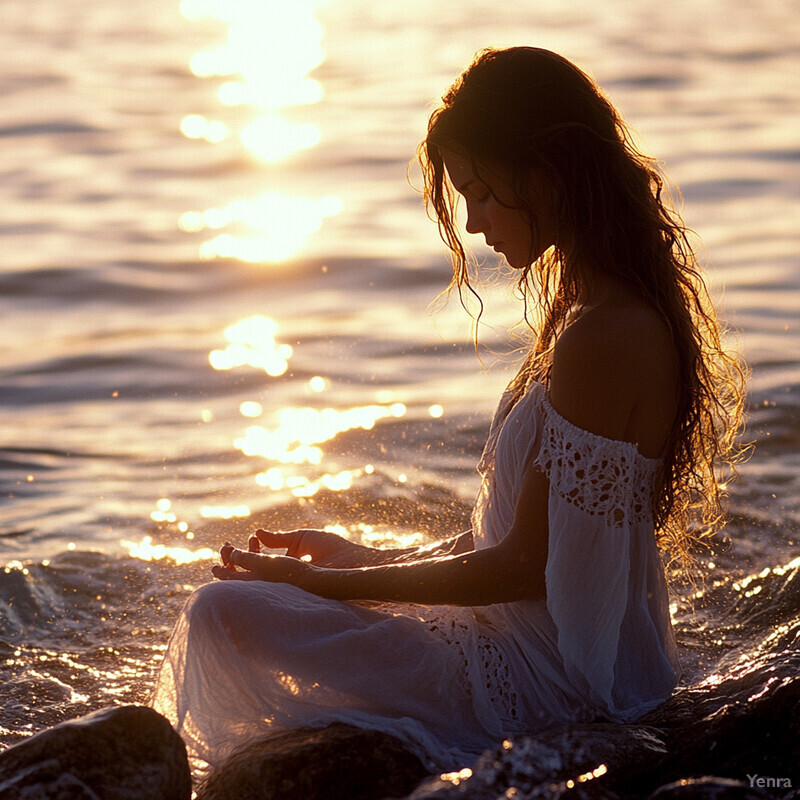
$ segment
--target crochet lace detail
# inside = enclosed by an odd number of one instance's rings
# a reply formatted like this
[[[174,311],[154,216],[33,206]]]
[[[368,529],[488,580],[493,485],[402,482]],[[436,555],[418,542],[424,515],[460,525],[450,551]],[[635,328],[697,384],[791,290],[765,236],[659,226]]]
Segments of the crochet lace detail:
[[[473,688],[475,682],[480,681],[488,694],[491,704],[500,717],[507,720],[518,720],[518,702],[507,661],[501,649],[487,634],[477,634],[477,663],[467,654],[476,652],[474,648],[469,646],[468,641],[475,636],[476,627],[453,613],[453,609],[449,609],[449,614],[438,614],[430,616],[426,621],[430,630],[438,635],[459,653],[464,668],[459,678],[460,688],[467,697],[482,693],[478,687]]]
[[[518,720],[518,710],[517,695],[512,681],[508,664],[502,652],[496,643],[489,636],[481,635],[478,638],[478,650],[485,682],[485,686],[494,707],[502,719],[513,720]]]
[[[602,516],[606,525],[616,527],[637,524],[652,518],[652,497],[654,480],[660,461],[642,456],[633,443],[609,439],[575,426],[556,412],[545,394],[541,400],[545,414],[545,423],[537,463],[549,478],[551,488],[564,500],[591,516]]]

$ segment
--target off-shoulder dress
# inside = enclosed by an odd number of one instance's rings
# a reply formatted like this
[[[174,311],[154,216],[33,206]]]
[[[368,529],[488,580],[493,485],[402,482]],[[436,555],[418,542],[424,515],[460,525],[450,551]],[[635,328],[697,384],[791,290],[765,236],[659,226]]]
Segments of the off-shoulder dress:
[[[206,584],[190,596],[171,637],[152,702],[181,732],[191,757],[215,766],[246,742],[283,730],[322,726],[337,721],[396,735],[432,769],[460,769],[477,754],[508,737],[557,725],[596,720],[632,721],[667,699],[677,682],[678,668],[664,572],[654,535],[651,498],[659,460],[644,458],[633,444],[604,438],[572,425],[554,409],[544,386],[533,383],[509,412],[506,394],[497,409],[479,468],[483,478],[472,520],[476,549],[494,545],[509,531],[524,475],[532,463],[549,477],[546,599],[466,607],[326,600],[287,584],[229,581]]]

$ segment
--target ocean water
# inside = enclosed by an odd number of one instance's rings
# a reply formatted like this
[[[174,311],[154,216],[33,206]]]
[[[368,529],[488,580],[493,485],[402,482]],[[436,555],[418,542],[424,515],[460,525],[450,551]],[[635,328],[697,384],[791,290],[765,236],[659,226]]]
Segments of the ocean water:
[[[699,235],[714,294],[752,371],[748,432],[755,452],[731,488],[731,522],[711,555],[702,597],[676,587],[674,609],[688,683],[764,653],[798,646],[800,499],[800,82],[800,3],[795,0],[682,0],[657,6],[620,0],[511,2],[404,0],[139,0],[134,11],[121,0],[4,0],[0,8],[0,236],[0,303],[4,331],[0,370],[0,748],[65,718],[111,703],[146,702],[174,619],[190,590],[205,581],[222,540],[245,541],[249,529],[330,525],[366,543],[413,542],[464,530],[477,482],[475,467],[495,402],[516,361],[508,331],[521,315],[503,276],[487,288],[480,362],[473,351],[471,322],[455,300],[439,311],[429,306],[448,281],[448,261],[408,168],[432,105],[476,50],[487,45],[532,44],[557,50],[593,73],[682,191],[686,221]],[[497,273],[493,256],[474,243],[487,275]]]

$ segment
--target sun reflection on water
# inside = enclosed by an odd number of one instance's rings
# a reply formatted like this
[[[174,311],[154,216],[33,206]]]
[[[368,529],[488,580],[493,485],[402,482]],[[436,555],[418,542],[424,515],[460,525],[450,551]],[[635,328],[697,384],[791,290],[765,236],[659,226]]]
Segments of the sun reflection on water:
[[[226,42],[217,51],[197,53],[191,60],[190,68],[197,77],[233,76],[237,78],[222,84],[219,90],[219,100],[227,106],[250,105],[262,111],[272,111],[286,106],[317,103],[322,99],[323,89],[319,82],[309,77],[310,73],[323,62],[325,55],[322,45],[324,29],[314,15],[315,0],[181,0],[181,12],[186,19],[193,21],[208,17],[217,19],[228,25]]]
[[[243,505],[229,506],[224,505],[220,506],[203,506],[200,512],[202,517],[208,519],[222,519],[226,520],[236,518],[245,518],[250,516],[251,512],[249,506]]]
[[[341,492],[351,489],[357,479],[375,472],[373,464],[310,476],[286,470],[282,465],[321,465],[325,454],[321,445],[350,430],[370,430],[382,419],[400,418],[406,416],[407,408],[402,402],[391,402],[391,394],[387,392],[381,398],[387,402],[338,409],[333,407],[289,406],[275,410],[277,424],[274,428],[252,423],[233,442],[234,447],[245,455],[277,462],[254,476],[257,485],[276,491],[287,491],[296,497],[310,497],[322,490]],[[270,377],[280,377],[286,373],[293,350],[290,345],[278,342],[278,323],[273,319],[260,314],[239,320],[225,329],[224,335],[229,344],[223,349],[211,350],[208,363],[216,370],[229,370],[244,366],[263,369]],[[247,505],[234,506],[208,506],[201,509],[201,516],[227,519],[250,516],[251,512]],[[177,518],[168,499],[161,499],[151,516],[154,521],[175,523]],[[315,374],[303,384],[304,394],[319,395],[330,387],[330,379]],[[254,400],[243,400],[239,405],[239,412],[244,418],[257,419],[266,413],[262,404]],[[406,482],[406,476],[401,474],[396,479],[401,483]],[[433,415],[441,413],[436,406],[429,411]]]
[[[181,0],[181,13],[189,22],[211,17],[227,25],[226,41],[215,51],[195,53],[189,67],[198,78],[227,78],[217,89],[221,108],[242,109],[237,121],[225,122],[194,113],[184,116],[179,129],[188,138],[216,144],[236,137],[250,154],[265,164],[278,164],[293,154],[316,146],[322,138],[317,124],[287,119],[283,111],[289,107],[316,104],[323,98],[323,86],[310,75],[326,58],[322,45],[324,28],[314,15],[316,0]],[[202,258],[233,258],[248,262],[278,263],[296,254],[323,223],[324,218],[340,213],[341,205],[337,197],[310,199],[272,191],[250,200],[239,199],[222,208],[188,212],[179,219],[182,230],[196,232],[232,227],[250,229],[247,233],[225,231],[201,246]]]
[[[370,405],[341,410],[331,408],[317,409],[309,407],[281,409],[278,415],[278,428],[271,430],[259,425],[248,426],[244,435],[234,440],[235,447],[248,456],[259,456],[285,464],[320,464],[324,453],[318,445],[332,439],[340,433],[357,428],[371,430],[378,420],[391,417],[398,418],[406,415],[406,406],[401,403],[396,403],[389,406]]]
[[[215,349],[209,353],[209,363],[216,370],[228,370],[247,365],[263,369],[269,376],[276,377],[284,374],[288,367],[288,360],[292,355],[292,346],[276,343],[277,323],[269,317],[257,315],[239,321],[225,329],[224,334],[229,343],[225,350]]]
[[[169,559],[180,565],[198,561],[215,559],[217,553],[210,548],[205,547],[195,550],[177,546],[168,546],[161,544],[153,544],[152,536],[144,536],[140,542],[135,542],[127,540],[123,540],[119,543],[127,550],[130,557],[146,561]]]
[[[281,262],[296,253],[307,239],[320,229],[325,218],[338,214],[341,210],[341,203],[335,195],[312,199],[269,192],[250,200],[237,200],[222,208],[212,208],[202,212],[192,211],[184,213],[179,220],[180,229],[189,232],[199,232],[205,230],[218,230],[233,226],[243,226],[253,233],[246,235],[223,233],[204,243],[199,251],[203,259],[234,258],[248,262]],[[269,146],[270,139],[264,139],[264,146]]]
[[[314,481],[305,476],[297,475],[286,476],[280,468],[272,467],[256,476],[256,484],[275,491],[287,489],[296,497],[311,497],[322,489],[326,489],[330,491],[345,491],[351,488],[355,479],[366,473],[364,469],[350,470],[344,470],[336,474],[326,473]]]
[[[266,162],[277,163],[293,152],[302,149],[308,149],[318,144],[321,139],[319,128],[310,123],[299,124],[290,122],[276,114],[265,114],[243,129],[240,140],[249,150]]]

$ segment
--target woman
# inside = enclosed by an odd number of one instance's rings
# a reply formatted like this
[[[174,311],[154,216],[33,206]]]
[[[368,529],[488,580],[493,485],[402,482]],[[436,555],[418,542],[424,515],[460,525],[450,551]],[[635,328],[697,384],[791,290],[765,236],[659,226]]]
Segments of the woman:
[[[673,556],[686,557],[690,541],[712,530],[719,520],[722,488],[714,467],[731,461],[742,408],[741,370],[721,347],[719,329],[679,219],[662,201],[662,184],[653,164],[636,151],[619,116],[588,77],[556,53],[531,48],[483,51],[443,98],[420,149],[427,199],[453,257],[455,287],[470,290],[466,257],[454,220],[456,196],[467,201],[467,232],[479,234],[519,272],[519,285],[535,340],[529,354],[499,404],[480,466],[483,479],[470,533],[420,551],[377,551],[322,531],[258,532],[245,552],[225,544],[213,582],[191,595],[170,643],[154,702],[179,728],[193,755],[215,765],[241,743],[283,729],[341,721],[398,735],[433,768],[451,769],[510,735],[578,721],[635,719],[668,698],[679,676],[658,539]],[[260,545],[288,548],[285,558],[259,553]]]

